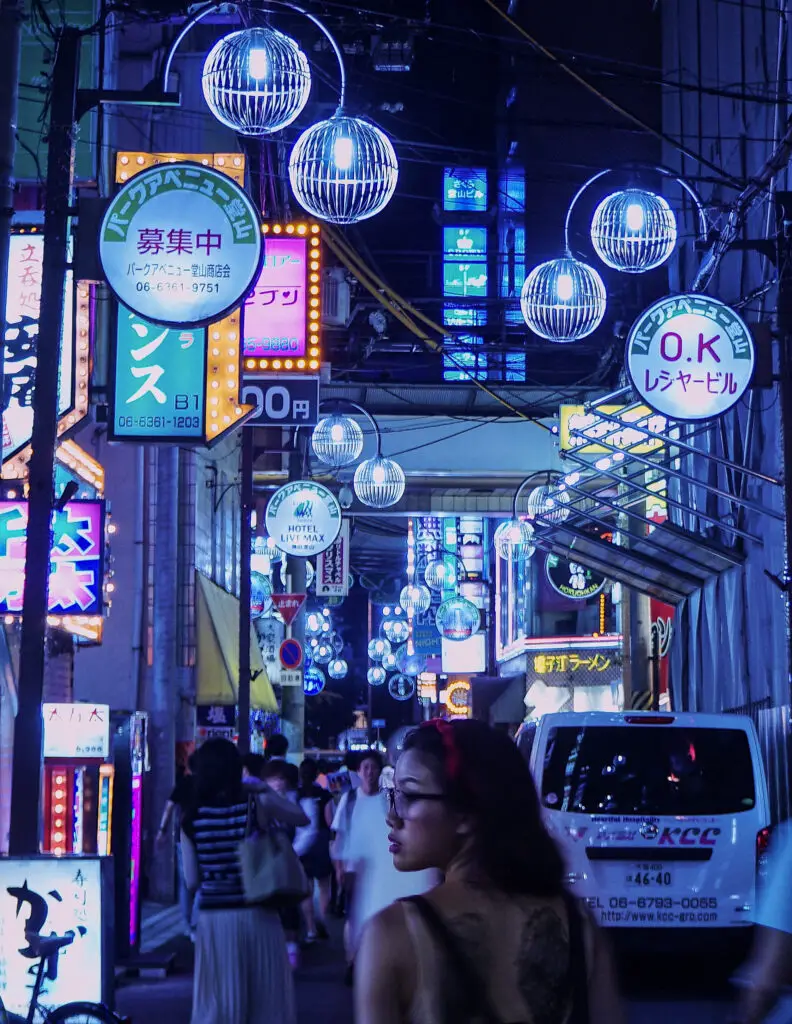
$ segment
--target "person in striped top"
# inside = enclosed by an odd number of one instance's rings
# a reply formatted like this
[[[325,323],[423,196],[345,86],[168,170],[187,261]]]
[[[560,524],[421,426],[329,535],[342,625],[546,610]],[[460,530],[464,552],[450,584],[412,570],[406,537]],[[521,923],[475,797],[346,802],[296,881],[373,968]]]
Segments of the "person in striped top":
[[[236,747],[225,739],[210,739],[198,751],[193,801],[183,817],[182,837],[185,880],[190,889],[197,890],[200,913],[197,929],[192,1024],[295,1024],[294,990],[283,931],[277,911],[246,903],[238,856],[239,845],[252,828],[266,829],[272,819],[299,827],[309,822],[301,807],[267,788],[253,793],[242,784],[242,760]]]

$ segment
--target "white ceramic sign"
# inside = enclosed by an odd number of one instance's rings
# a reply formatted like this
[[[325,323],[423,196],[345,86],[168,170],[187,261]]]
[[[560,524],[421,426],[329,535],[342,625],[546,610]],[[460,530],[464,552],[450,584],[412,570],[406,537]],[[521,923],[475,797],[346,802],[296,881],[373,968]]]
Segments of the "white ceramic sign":
[[[662,299],[645,310],[632,327],[627,340],[626,363],[635,389],[652,409],[676,421],[698,421],[716,418],[736,404],[750,385],[754,367],[754,344],[749,329],[740,316],[722,302],[703,295],[683,294]]]

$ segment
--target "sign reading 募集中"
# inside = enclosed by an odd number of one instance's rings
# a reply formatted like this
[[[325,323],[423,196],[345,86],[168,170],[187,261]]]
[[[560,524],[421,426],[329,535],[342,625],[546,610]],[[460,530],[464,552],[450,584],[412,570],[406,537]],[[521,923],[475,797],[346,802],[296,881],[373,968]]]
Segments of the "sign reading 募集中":
[[[754,343],[748,327],[739,315],[723,303],[710,297],[696,294],[683,294],[662,299],[645,310],[632,327],[627,338],[626,363],[635,389],[652,409],[676,421],[700,421],[718,417],[735,405],[750,385],[754,366]]]
[[[108,283],[118,299],[131,310],[151,322],[183,328],[218,321],[247,297],[260,269],[263,242],[258,212],[244,190],[225,174],[200,164],[176,162],[150,168],[129,179],[109,205],[101,226],[99,249],[101,262]]]

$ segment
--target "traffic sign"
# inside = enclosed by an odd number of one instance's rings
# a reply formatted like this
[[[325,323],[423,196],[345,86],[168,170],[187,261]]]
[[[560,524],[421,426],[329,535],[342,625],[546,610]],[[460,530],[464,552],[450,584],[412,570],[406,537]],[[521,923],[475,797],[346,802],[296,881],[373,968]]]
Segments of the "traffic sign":
[[[285,639],[280,646],[279,656],[282,667],[287,670],[298,669],[303,665],[303,650],[299,641],[295,639]]]
[[[386,719],[372,719],[371,726],[372,724],[372,728],[378,729],[386,727]]]
[[[246,426],[314,426],[318,423],[319,407],[319,376],[260,376],[246,373],[242,380],[242,401],[254,407],[256,412],[246,421]]]
[[[287,626],[291,625],[306,601],[306,594],[279,593],[271,595],[274,608],[281,616]]]
[[[302,686],[304,679],[303,668],[298,669],[282,669],[280,675],[280,684],[282,687],[293,686]]]

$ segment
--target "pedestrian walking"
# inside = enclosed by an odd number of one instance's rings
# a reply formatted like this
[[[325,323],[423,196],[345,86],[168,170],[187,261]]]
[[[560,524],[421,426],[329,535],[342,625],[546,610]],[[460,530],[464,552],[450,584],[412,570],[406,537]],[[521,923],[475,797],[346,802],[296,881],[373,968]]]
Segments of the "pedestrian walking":
[[[298,806],[299,771],[297,767],[280,756],[273,756],[265,765],[262,776],[267,785],[283,798]],[[301,918],[299,906],[288,906],[279,911],[285,937],[288,956],[291,967],[295,971],[300,965],[299,937]],[[295,841],[296,829],[292,822],[278,818],[272,825],[283,831],[291,844]],[[302,824],[306,826],[309,822],[306,817]],[[271,738],[276,739],[279,734]]]
[[[242,783],[242,762],[236,746],[224,739],[210,739],[202,746],[197,763],[194,800],[182,823],[182,843],[187,884],[198,893],[200,912],[197,929],[192,1024],[295,1024],[294,990],[282,926],[277,911],[246,903],[239,861],[239,845],[253,827],[265,831],[276,818],[295,827],[308,823],[300,806],[269,789],[253,794]]]
[[[300,787],[298,791],[299,802],[309,821],[310,825],[297,829],[294,841],[294,849],[300,858],[311,887],[311,894],[302,905],[306,931],[305,940],[309,943],[318,938],[327,939],[326,919],[330,900],[333,867],[330,856],[330,831],[334,810],[332,799],[328,791],[317,784],[318,766],[314,760],[306,758],[299,767]],[[318,905],[318,917],[315,906],[315,899]]]
[[[333,824],[336,835],[334,856],[343,866],[345,887],[348,897],[348,914],[345,941],[348,963],[351,967],[355,959],[364,925],[381,910],[399,898],[425,892],[439,882],[439,874],[432,864],[407,875],[396,870],[388,850],[387,799],[378,787],[384,761],[375,749],[362,753],[358,769],[361,786],[346,793],[338,806]]]
[[[388,816],[390,852],[400,873],[439,869],[445,880],[425,896],[401,901],[376,914],[364,931],[355,969],[356,1024],[467,1024],[493,1022],[618,1024],[622,1015],[611,960],[592,921],[563,889],[564,868],[560,854],[544,827],[533,782],[521,755],[507,736],[478,721],[430,722],[410,733],[397,763]]]
[[[195,896],[185,883],[182,849],[180,841],[182,820],[187,808],[192,804],[194,789],[194,771],[197,754],[194,750],[188,759],[186,766],[180,765],[177,771],[176,783],[166,803],[155,840],[155,845],[159,850],[165,845],[171,827],[175,823],[177,836],[176,851],[178,898],[184,926],[184,934],[194,941],[196,918]]]

